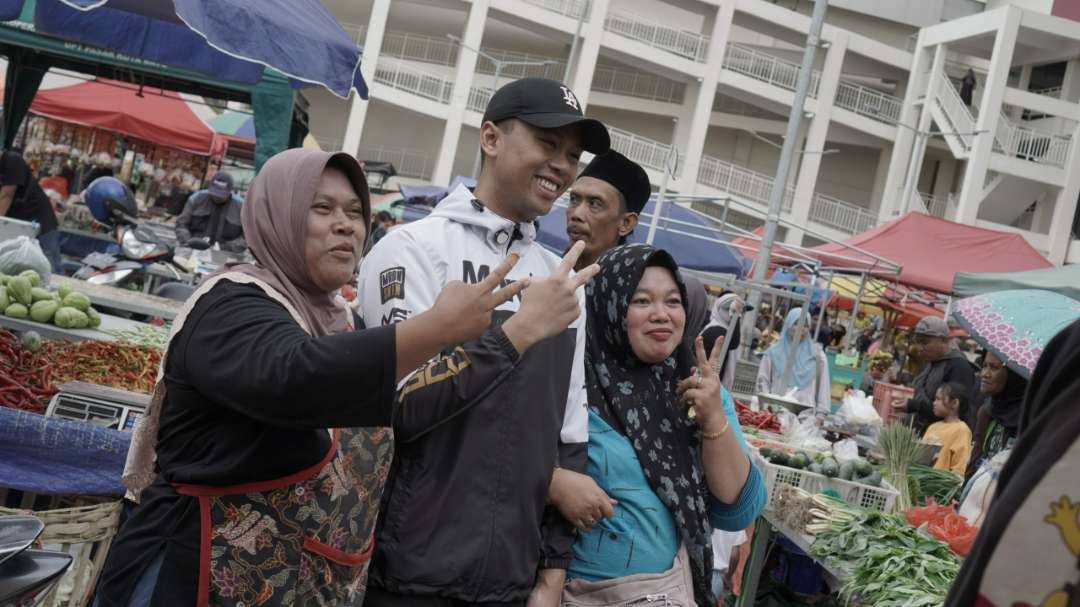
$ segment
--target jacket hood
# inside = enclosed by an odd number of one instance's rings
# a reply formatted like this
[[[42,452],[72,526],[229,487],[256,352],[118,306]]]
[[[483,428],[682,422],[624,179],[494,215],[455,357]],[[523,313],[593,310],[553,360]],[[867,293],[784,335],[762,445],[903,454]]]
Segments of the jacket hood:
[[[485,242],[495,249],[505,251],[511,243],[527,246],[534,242],[537,234],[536,225],[532,222],[515,222],[500,216],[484,206],[465,185],[460,184],[440,202],[431,213],[430,217],[438,217],[476,228],[483,233]]]

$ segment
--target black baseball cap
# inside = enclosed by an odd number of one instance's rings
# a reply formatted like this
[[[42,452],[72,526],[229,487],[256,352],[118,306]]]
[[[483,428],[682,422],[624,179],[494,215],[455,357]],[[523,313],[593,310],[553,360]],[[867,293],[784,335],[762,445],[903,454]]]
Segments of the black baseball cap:
[[[208,189],[209,193],[215,196],[222,197],[226,197],[232,194],[234,187],[234,183],[233,178],[230,173],[223,171],[219,171],[212,179]]]
[[[610,138],[606,127],[599,121],[584,117],[579,101],[570,88],[557,81],[543,78],[530,77],[516,80],[498,89],[491,97],[481,122],[496,122],[511,118],[516,118],[536,128],[552,129],[579,123],[583,128],[583,149],[594,154],[603,154],[610,149]]]

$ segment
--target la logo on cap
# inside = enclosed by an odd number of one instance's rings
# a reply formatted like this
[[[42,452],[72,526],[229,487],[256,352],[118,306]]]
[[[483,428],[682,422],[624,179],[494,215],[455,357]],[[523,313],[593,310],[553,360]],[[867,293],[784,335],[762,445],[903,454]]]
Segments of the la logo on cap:
[[[569,88],[565,86],[561,86],[564,95],[563,99],[566,105],[570,107],[576,111],[580,111],[579,104],[573,92]]]

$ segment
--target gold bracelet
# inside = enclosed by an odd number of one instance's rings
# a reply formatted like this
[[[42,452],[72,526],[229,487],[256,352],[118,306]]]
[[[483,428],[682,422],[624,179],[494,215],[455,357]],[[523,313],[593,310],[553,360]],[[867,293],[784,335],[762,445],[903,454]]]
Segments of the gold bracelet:
[[[714,440],[719,438],[729,429],[730,425],[730,420],[726,419],[723,427],[718,431],[714,433],[703,433],[702,438],[706,440]]]

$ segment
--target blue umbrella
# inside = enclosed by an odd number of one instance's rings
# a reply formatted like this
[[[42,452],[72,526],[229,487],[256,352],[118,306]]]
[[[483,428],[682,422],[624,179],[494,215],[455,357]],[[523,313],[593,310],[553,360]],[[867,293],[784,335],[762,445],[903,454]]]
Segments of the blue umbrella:
[[[708,218],[678,205],[669,203],[662,206],[664,211],[660,219],[653,245],[669,252],[681,267],[699,271],[734,274],[742,277],[748,268],[748,260],[731,247],[719,242],[730,240],[716,231],[717,225]],[[549,214],[541,218],[538,239],[544,246],[560,255],[569,248],[569,239],[566,233],[566,216],[565,207],[556,205]],[[640,223],[627,241],[635,243],[645,243],[655,203],[651,199],[643,210]],[[691,223],[692,227],[668,220]]]
[[[265,65],[288,75],[294,87],[319,85],[344,98],[355,87],[362,98],[367,98],[367,87],[359,69],[360,49],[319,0],[94,0],[36,0],[35,27],[42,32],[175,67],[189,69],[234,82],[253,83],[260,81]],[[0,0],[0,14],[13,5],[21,5],[23,0]]]

